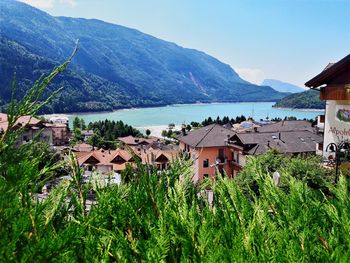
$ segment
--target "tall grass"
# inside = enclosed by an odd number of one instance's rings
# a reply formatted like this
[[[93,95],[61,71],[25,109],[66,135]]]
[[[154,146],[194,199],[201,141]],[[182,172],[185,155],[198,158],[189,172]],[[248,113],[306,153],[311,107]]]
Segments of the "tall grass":
[[[126,262],[141,261],[160,262],[196,261],[219,262],[245,261],[254,262],[260,261],[287,262],[345,262],[349,259],[350,231],[350,206],[347,180],[342,176],[336,187],[328,185],[333,195],[327,196],[320,190],[313,189],[304,181],[291,176],[285,171],[281,172],[285,188],[276,187],[266,169],[257,168],[254,175],[259,191],[258,195],[253,191],[248,192],[234,180],[218,176],[217,180],[193,186],[191,164],[179,159],[170,169],[160,174],[154,170],[139,166],[137,179],[119,186],[97,189],[97,204],[93,206],[89,214],[83,212],[81,198],[86,198],[86,186],[81,186],[81,192],[75,182],[63,182],[52,191],[45,202],[22,202],[22,192],[9,189],[6,181],[2,178],[0,186],[1,257],[3,261],[121,261]],[[210,205],[202,191],[209,188],[214,192],[214,201]],[[258,166],[258,159],[250,159],[250,164]]]

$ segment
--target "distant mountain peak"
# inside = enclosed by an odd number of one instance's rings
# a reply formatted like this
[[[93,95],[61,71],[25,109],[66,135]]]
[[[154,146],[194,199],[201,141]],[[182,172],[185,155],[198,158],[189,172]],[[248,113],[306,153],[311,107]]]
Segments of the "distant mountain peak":
[[[289,83],[274,79],[265,79],[262,83],[261,85],[265,86],[269,86],[273,88],[275,90],[281,92],[287,92],[294,93],[303,92],[304,90],[304,89],[300,87],[293,84]]]

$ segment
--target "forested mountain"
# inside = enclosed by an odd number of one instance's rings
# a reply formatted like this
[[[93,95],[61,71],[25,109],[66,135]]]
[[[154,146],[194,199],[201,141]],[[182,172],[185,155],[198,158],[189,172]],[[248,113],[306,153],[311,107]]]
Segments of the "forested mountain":
[[[288,108],[301,109],[325,109],[325,101],[321,101],[319,97],[320,95],[319,91],[313,90],[306,90],[306,91],[299,93],[292,94],[282,99],[275,104],[274,107]]]
[[[264,86],[269,86],[273,88],[275,90],[281,92],[287,92],[294,93],[303,92],[304,90],[304,89],[300,87],[290,83],[279,81],[281,80],[270,79],[266,79],[260,84]]]
[[[17,71],[18,89],[18,97],[22,96],[40,74],[46,72],[54,66],[66,59],[74,48],[76,39],[80,40],[79,49],[71,64],[70,69],[60,76],[51,87],[52,90],[64,85],[65,88],[61,95],[45,110],[48,112],[97,111],[138,106],[162,105],[176,103],[211,102],[266,101],[275,101],[287,95],[276,91],[269,87],[254,85],[242,79],[238,75],[231,67],[204,53],[196,50],[183,48],[175,44],[161,40],[133,29],[128,28],[93,19],[87,19],[60,17],[53,17],[42,11],[20,2],[9,0],[0,0],[0,71],[1,75],[0,94],[3,103],[7,103],[11,95],[11,84],[14,72]]]

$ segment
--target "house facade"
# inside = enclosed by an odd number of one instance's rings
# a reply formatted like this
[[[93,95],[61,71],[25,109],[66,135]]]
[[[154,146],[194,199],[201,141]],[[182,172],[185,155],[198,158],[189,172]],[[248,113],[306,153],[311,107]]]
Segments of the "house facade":
[[[320,119],[320,123],[323,127],[324,132],[323,151],[323,156],[327,157],[331,154],[327,150],[327,146],[331,143],[338,143],[345,140],[350,140],[350,54],[336,63],[331,63],[320,73],[304,84],[311,89],[316,89],[320,91],[320,99],[326,101],[326,110],[324,119]]]
[[[204,178],[209,177],[215,178],[217,172],[233,177],[236,173],[232,164],[232,160],[235,158],[234,154],[241,155],[239,151],[234,152],[233,148],[228,142],[231,137],[235,134],[232,130],[223,127],[217,124],[212,124],[199,129],[194,130],[187,134],[184,133],[178,137],[180,150],[188,155],[193,161],[194,174],[193,181],[196,182]],[[244,157],[245,156],[235,157],[243,163]]]
[[[289,155],[306,154],[316,154],[317,144],[323,141],[322,136],[316,133],[310,122],[302,121],[282,121],[282,122],[266,125],[250,130],[246,130],[242,132],[236,132],[216,124],[211,125],[192,131],[187,134],[182,134],[178,138],[181,151],[187,154],[193,161],[193,166],[195,174],[193,180],[195,182],[206,177],[215,177],[218,172],[231,177],[235,177],[242,169],[246,164],[248,156],[259,155],[273,149],[283,154]]]
[[[158,170],[163,170],[168,168],[172,161],[174,161],[179,155],[179,151],[178,147],[172,144],[167,145],[161,141],[161,139],[154,137],[145,138],[141,138],[130,136],[125,137],[121,137],[117,139],[122,143],[122,144],[131,148],[137,156],[139,156],[143,164],[155,166]]]
[[[22,144],[32,141],[34,139],[38,139],[39,141],[47,143],[49,145],[53,145],[53,133],[51,128],[49,124],[42,121],[34,117],[30,116],[21,116],[16,122],[13,127],[13,129],[23,129],[23,131],[20,135],[16,142],[16,145],[19,146]],[[8,123],[7,114],[0,113],[0,129],[1,133],[5,132],[8,128]]]

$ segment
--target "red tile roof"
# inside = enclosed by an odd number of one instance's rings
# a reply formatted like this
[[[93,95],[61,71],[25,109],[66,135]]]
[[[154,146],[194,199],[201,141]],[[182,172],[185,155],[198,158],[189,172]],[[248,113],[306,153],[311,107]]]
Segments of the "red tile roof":
[[[127,151],[122,149],[112,150],[104,150],[100,149],[102,150],[96,150],[88,152],[84,152],[76,153],[76,155],[79,165],[85,164],[90,158],[92,158],[96,159],[97,163],[96,165],[109,165],[113,166],[113,170],[120,171],[118,170],[122,170],[125,168],[125,164],[129,162],[133,162],[133,154]],[[125,160],[125,163],[116,163],[112,161],[118,156]]]

